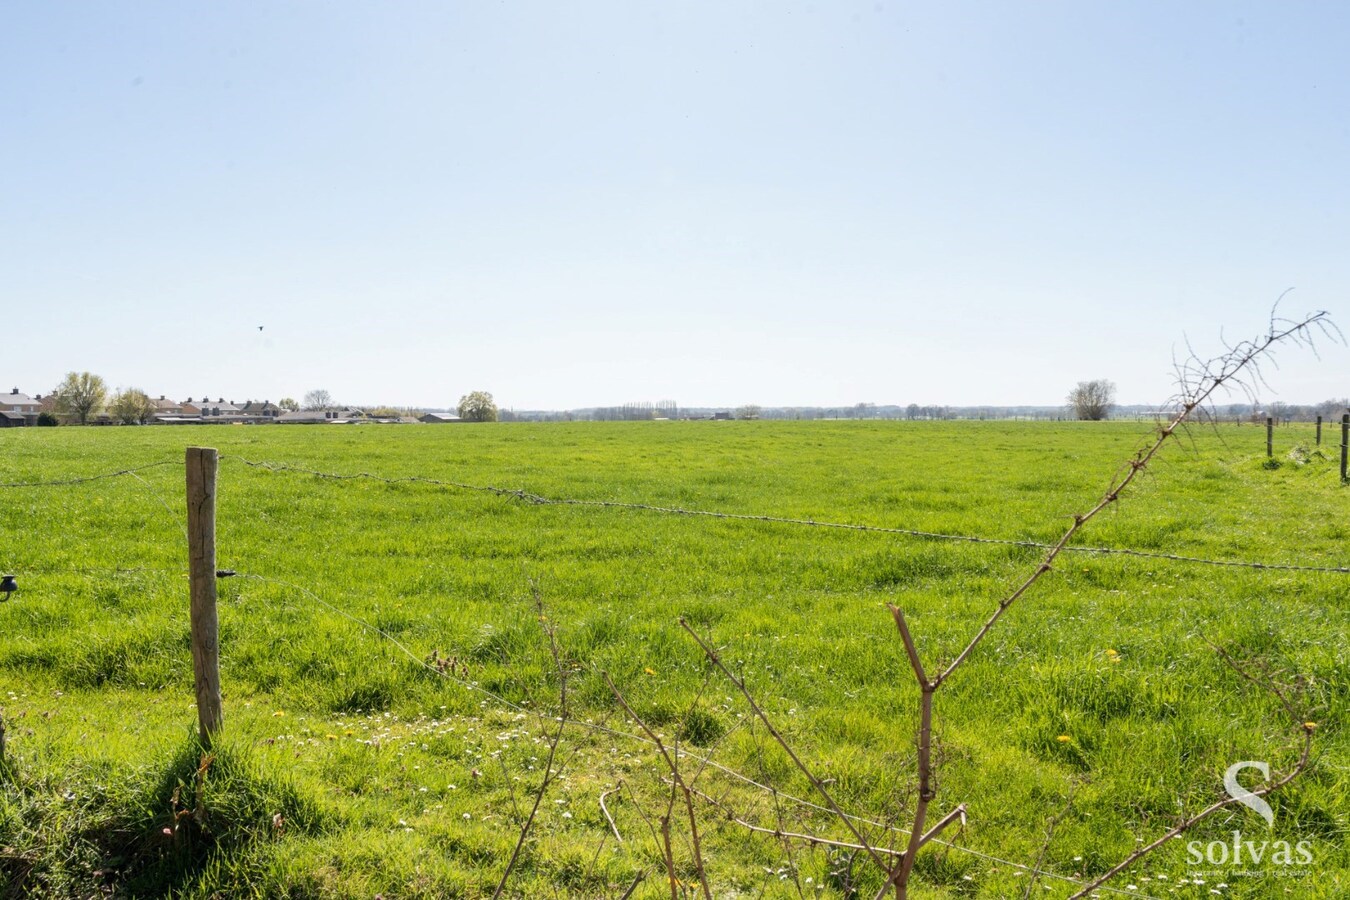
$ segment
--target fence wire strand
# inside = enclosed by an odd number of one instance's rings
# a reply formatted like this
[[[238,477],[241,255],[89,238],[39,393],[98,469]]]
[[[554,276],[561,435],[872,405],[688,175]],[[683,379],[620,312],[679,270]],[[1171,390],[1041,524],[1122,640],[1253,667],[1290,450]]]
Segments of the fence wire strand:
[[[0,488],[9,488],[16,489],[66,486],[75,485],[130,475],[150,469],[167,466],[182,466],[182,460],[162,460],[128,468],[85,476],[80,476],[62,479],[19,482],[8,482],[0,483]]]
[[[568,506],[643,511],[676,516],[765,523],[913,537],[928,540],[1048,550],[1053,544],[1025,539],[995,538],[895,527],[746,513],[739,513],[613,500],[550,497],[520,489],[512,489],[423,476],[385,476],[368,472],[345,473],[329,472],[286,463],[252,460],[238,456],[221,454],[219,459],[236,461],[248,467],[271,472],[301,474],[334,481],[368,480],[386,484],[419,484],[494,495],[536,505]],[[1090,555],[1121,556],[1218,567],[1344,575],[1350,574],[1350,566],[1326,566],[1292,563],[1219,559],[1115,547],[1068,545],[1063,551]],[[74,478],[25,482],[0,482],[0,487],[13,489],[69,486],[130,475],[149,487],[136,473],[152,468],[182,464],[177,460],[164,460],[130,468]]]
[[[419,475],[390,477],[368,472],[334,473],[283,463],[250,460],[242,457],[221,455],[221,459],[234,460],[246,466],[267,471],[301,474],[336,481],[368,480],[386,484],[418,484],[491,494],[537,505],[571,506],[643,511],[669,515],[755,522],[905,536],[931,540],[1049,550],[1053,544],[1029,540],[994,538],[894,527],[744,513],[735,513],[623,501],[550,497],[522,490],[471,484]],[[1096,555],[1114,555],[1222,567],[1329,574],[1350,574],[1350,566],[1323,566],[1289,563],[1217,559],[1134,549],[1078,545],[1068,545],[1063,551]]]

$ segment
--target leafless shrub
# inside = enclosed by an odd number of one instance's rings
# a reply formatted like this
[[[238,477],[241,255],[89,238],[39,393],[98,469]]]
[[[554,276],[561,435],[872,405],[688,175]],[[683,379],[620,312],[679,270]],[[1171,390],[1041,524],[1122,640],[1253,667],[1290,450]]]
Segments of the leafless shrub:
[[[1254,386],[1265,385],[1261,364],[1273,362],[1275,349],[1284,343],[1312,347],[1314,336],[1341,337],[1324,312],[1316,312],[1295,321],[1278,316],[1278,302],[1265,335],[1228,346],[1224,354],[1206,359],[1193,352],[1177,366],[1178,391],[1173,415],[1113,476],[1097,503],[1075,516],[1058,541],[1051,545],[1037,566],[1000,599],[991,614],[954,659],[929,674],[922,662],[918,647],[899,606],[889,606],[920,693],[919,725],[915,739],[918,765],[918,791],[905,851],[895,860],[894,854],[871,843],[838,804],[824,781],[816,775],[775,726],[742,679],[732,672],[710,641],[696,633],[683,618],[679,622],[723,676],[737,688],[755,716],[852,837],[852,842],[833,841],[813,835],[773,831],[774,836],[864,852],[885,875],[878,900],[893,887],[898,900],[906,899],[917,852],[953,822],[965,817],[965,806],[957,806],[928,828],[928,813],[938,793],[932,761],[933,696],[973,653],[1007,611],[1052,570],[1059,556],[1088,521],[1115,504],[1180,429],[1202,412],[1217,392],[1243,391],[1254,398]],[[1081,898],[1147,854],[1234,800],[1219,801],[1138,850],[1073,896]],[[1257,794],[1268,793],[1289,783],[1306,768],[1311,747],[1312,727],[1309,723],[1304,728],[1304,750],[1297,765]],[[1268,680],[1263,685],[1274,692],[1297,723],[1299,716],[1277,685]],[[1223,657],[1249,680],[1262,684],[1237,666],[1230,654]],[[767,830],[740,820],[742,826],[760,832]]]

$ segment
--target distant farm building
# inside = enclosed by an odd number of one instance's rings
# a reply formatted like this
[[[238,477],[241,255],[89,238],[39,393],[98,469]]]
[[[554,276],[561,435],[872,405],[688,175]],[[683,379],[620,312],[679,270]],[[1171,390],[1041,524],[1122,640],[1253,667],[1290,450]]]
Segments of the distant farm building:
[[[352,424],[365,421],[367,417],[363,411],[349,407],[333,410],[308,410],[283,413],[274,420],[280,424]]]

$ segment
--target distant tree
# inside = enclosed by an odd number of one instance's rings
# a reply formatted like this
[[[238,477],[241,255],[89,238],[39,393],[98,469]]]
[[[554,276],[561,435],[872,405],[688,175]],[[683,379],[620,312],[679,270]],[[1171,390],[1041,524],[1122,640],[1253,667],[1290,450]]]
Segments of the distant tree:
[[[756,419],[760,417],[762,411],[760,406],[755,404],[748,404],[737,408],[735,415],[736,419]]]
[[[490,392],[476,391],[461,397],[458,406],[458,414],[462,420],[474,422],[492,422],[498,420],[498,409]]]
[[[1350,398],[1332,398],[1315,405],[1313,412],[1324,416],[1324,419],[1338,418],[1347,412],[1350,412]]]
[[[331,395],[327,390],[319,389],[306,392],[303,403],[304,410],[312,410],[317,411],[326,410],[334,405]]]
[[[1067,405],[1077,419],[1095,421],[1106,419],[1114,405],[1116,386],[1110,381],[1103,378],[1091,381],[1079,382],[1067,397]]]
[[[55,410],[60,414],[76,420],[82,425],[87,424],[90,415],[102,407],[107,397],[107,385],[101,377],[88,372],[76,373],[70,371],[52,393]]]
[[[156,412],[155,404],[145,392],[134,388],[117,392],[110,400],[108,410],[123,425],[144,424]]]
[[[49,412],[43,411],[38,416],[37,421],[37,425],[43,427],[51,427],[56,426],[60,423],[56,416]]]
[[[292,412],[299,411],[301,408],[299,403],[293,398],[287,397],[281,399],[278,403],[278,407],[287,411]]]

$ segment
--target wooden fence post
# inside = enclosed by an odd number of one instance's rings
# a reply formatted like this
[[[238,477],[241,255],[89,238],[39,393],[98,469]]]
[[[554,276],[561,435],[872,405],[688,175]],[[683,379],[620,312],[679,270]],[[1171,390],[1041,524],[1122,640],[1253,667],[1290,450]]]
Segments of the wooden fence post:
[[[1268,458],[1273,457],[1273,417],[1268,416],[1266,422],[1267,442],[1267,454]]]
[[[1342,415],[1341,455],[1340,466],[1340,474],[1342,482],[1346,482],[1347,480],[1347,456],[1350,451],[1350,413]]]
[[[218,459],[217,449],[190,447],[186,449],[186,473],[190,590],[190,620],[195,689],[202,744],[209,746],[213,734],[222,725],[222,702],[220,685],[215,542],[215,502]]]
[[[1319,414],[1316,418],[1316,446],[1320,446],[1322,442],[1322,433],[1323,417]]]

